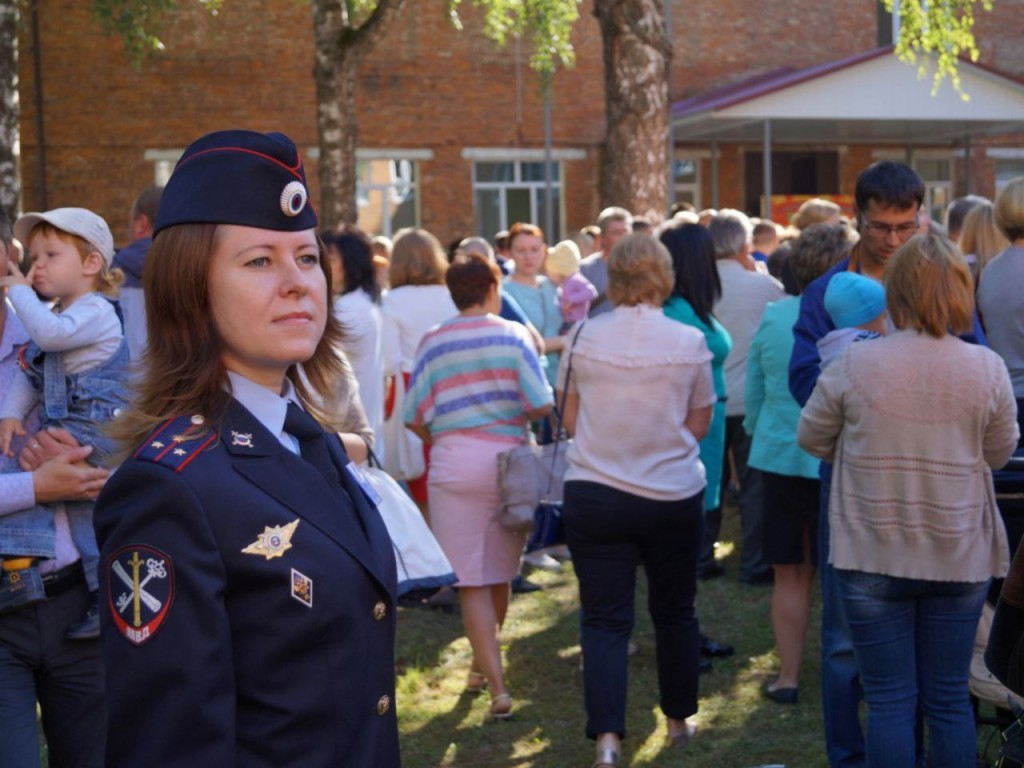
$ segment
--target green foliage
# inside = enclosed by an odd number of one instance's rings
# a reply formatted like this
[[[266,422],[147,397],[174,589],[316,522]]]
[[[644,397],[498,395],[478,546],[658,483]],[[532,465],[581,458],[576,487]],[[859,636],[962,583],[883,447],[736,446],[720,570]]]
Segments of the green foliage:
[[[177,0],[93,0],[93,13],[108,34],[117,34],[123,39],[126,51],[137,64],[147,54],[163,49],[164,45],[157,34],[162,17],[177,10],[180,4]],[[212,15],[217,15],[223,0],[195,0]]]
[[[534,48],[529,64],[546,81],[551,77],[559,64],[571,68],[575,62],[575,55],[570,38],[573,26],[579,17],[579,10],[582,0],[470,0],[471,4],[484,12],[484,34],[501,47],[510,38],[527,38]],[[458,11],[464,0],[448,0],[449,13],[456,28],[462,29]]]
[[[378,4],[378,0],[345,0],[344,5],[346,13],[347,27],[352,28],[358,28],[369,19]]]
[[[957,66],[960,56],[966,56],[972,61],[977,61],[979,53],[973,31],[976,7],[988,12],[992,10],[994,0],[901,0],[899,4],[900,33],[895,50],[901,60],[911,63],[917,63],[919,54],[934,54],[938,60],[933,82],[933,95],[948,76],[953,87],[967,100],[969,96],[962,91]],[[883,0],[886,9],[892,13],[895,0]],[[920,71],[922,76],[927,72],[926,61],[920,63]]]

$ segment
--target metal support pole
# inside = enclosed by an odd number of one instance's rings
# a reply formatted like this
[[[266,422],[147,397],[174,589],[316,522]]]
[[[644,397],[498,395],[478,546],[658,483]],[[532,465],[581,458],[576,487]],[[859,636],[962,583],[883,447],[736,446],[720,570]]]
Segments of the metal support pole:
[[[554,223],[552,169],[552,113],[551,84],[549,80],[544,87],[544,157],[545,207],[544,205],[545,226],[544,230],[551,242],[556,242],[561,239],[561,234],[553,232]]]
[[[972,161],[972,151],[971,134],[967,133],[964,138],[964,172],[965,194],[969,195],[974,193],[973,184]]]
[[[718,142],[712,139],[711,146],[711,207],[717,210],[719,206],[719,178],[718,155]]]
[[[771,219],[772,215],[772,206],[771,202],[772,188],[772,162],[771,127],[770,120],[764,120],[764,126],[763,149],[763,183],[764,195],[763,210],[762,214],[764,219]]]

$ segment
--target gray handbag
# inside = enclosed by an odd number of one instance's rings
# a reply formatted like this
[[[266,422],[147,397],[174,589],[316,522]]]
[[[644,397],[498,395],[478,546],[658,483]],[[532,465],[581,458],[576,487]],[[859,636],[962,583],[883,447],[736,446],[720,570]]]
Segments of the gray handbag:
[[[498,520],[507,529],[519,532],[529,532],[533,526],[537,507],[542,502],[561,502],[563,497],[564,477],[567,468],[566,453],[572,441],[563,434],[562,419],[567,393],[567,389],[563,394],[561,406],[556,408],[557,420],[553,442],[539,447],[534,436],[527,424],[522,444],[498,455],[498,480],[501,505]],[[585,321],[576,330],[568,355],[566,383],[571,375],[573,350]]]

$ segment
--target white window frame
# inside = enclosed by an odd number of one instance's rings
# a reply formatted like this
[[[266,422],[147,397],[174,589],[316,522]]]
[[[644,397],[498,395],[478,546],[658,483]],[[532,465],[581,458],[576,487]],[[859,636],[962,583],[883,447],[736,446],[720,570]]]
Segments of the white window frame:
[[[937,219],[941,221],[948,205],[954,198],[953,192],[954,186],[954,153],[949,150],[933,149],[913,150],[910,166],[920,175],[917,164],[918,160],[942,160],[947,162],[948,172],[945,179],[933,180],[923,179],[925,186],[924,208],[930,215],[934,214],[933,207],[933,202],[937,190],[943,190],[945,194],[945,204],[941,206],[941,215]]]
[[[997,195],[1007,186],[1008,181],[1000,181],[998,169],[1000,162],[1004,162],[1008,161],[1016,163],[1024,162],[1024,148],[1016,148],[996,147],[987,149],[986,155],[993,159],[995,166],[995,194]]]
[[[689,193],[692,198],[692,204],[699,210],[703,209],[701,197],[701,185],[702,175],[701,170],[702,160],[701,153],[676,149],[674,153],[673,162],[691,161],[695,167],[694,182],[676,182],[673,170],[674,199],[678,201],[682,198],[680,193]],[[710,153],[705,153],[707,157]]]
[[[463,159],[471,161],[471,173],[474,207],[478,190],[528,189],[530,193],[530,222],[543,226],[544,211],[539,202],[539,192],[546,190],[545,180],[527,181],[522,180],[522,164],[527,163],[544,163],[547,158],[545,150],[497,148],[464,148],[461,154]],[[565,188],[564,183],[565,169],[563,161],[584,159],[587,155],[583,149],[553,149],[550,156],[553,165],[558,166],[558,180],[551,180],[551,188],[557,192],[560,233],[546,233],[551,242],[562,239],[562,234],[565,230]],[[512,163],[514,170],[513,181],[477,181],[477,163]],[[499,229],[508,229],[512,222],[508,222],[507,197],[503,193],[499,197]],[[494,233],[479,233],[490,238]]]
[[[154,163],[154,185],[159,186],[165,186],[174,168],[178,161],[184,153],[184,148],[178,149],[147,149],[144,153],[144,160]]]
[[[414,193],[414,205],[413,226],[420,226],[422,197],[419,181],[422,173],[419,162],[433,158],[433,151],[423,149],[356,149],[357,175],[357,208],[361,209],[368,204],[370,192],[380,191],[386,200],[400,202],[410,191]],[[395,178],[387,182],[376,182],[364,180],[364,170],[369,162],[388,161],[395,164]],[[393,217],[389,214],[382,216],[380,234],[390,238],[394,235]],[[405,178],[400,171],[406,163],[413,172]]]

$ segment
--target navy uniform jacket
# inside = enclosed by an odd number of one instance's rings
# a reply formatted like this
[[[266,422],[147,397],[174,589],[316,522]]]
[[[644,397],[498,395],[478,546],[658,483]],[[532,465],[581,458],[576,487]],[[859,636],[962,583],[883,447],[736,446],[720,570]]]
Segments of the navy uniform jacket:
[[[381,518],[350,473],[340,440],[328,439],[346,494],[332,490],[312,464],[285,449],[243,406],[232,400],[220,425],[196,425],[186,416],[167,423],[109,479],[95,507],[95,524],[101,549],[100,600],[110,722],[107,766],[271,767],[394,768],[400,766],[394,692],[396,576],[392,545]]]

